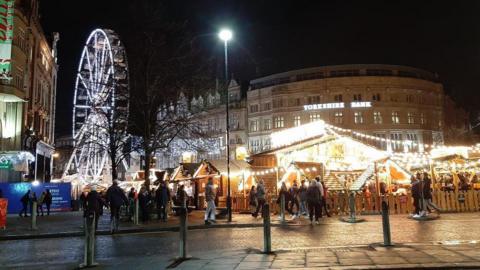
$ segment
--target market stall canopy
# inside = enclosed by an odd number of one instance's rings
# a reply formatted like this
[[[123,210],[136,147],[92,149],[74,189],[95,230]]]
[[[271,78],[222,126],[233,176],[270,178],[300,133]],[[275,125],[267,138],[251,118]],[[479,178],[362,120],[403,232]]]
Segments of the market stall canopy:
[[[170,180],[175,181],[180,180],[191,179],[195,174],[198,168],[200,167],[201,163],[182,163],[176,168],[175,168],[170,178]]]
[[[231,160],[230,163],[230,174],[233,175],[238,175],[251,170],[251,165],[248,163],[242,160]],[[227,174],[227,164],[226,160],[209,160],[206,162],[209,162],[216,170],[222,174]]]
[[[301,180],[308,178],[310,180],[314,179],[317,176],[322,176],[323,165],[321,163],[311,162],[292,162],[286,169],[285,173],[282,177],[281,181],[285,181],[288,187],[296,180],[299,184]]]

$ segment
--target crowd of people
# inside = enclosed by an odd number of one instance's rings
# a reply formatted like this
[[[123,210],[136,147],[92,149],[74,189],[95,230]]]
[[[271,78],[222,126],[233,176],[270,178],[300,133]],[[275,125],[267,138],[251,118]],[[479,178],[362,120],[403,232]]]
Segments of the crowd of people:
[[[38,199],[36,193],[30,189],[21,197],[20,201],[22,205],[22,208],[19,214],[20,217],[28,217],[28,213],[33,216],[34,203],[36,203],[36,210],[37,216],[44,216],[44,204],[46,208],[46,213],[49,217],[52,201],[52,195],[49,189],[47,189],[40,194],[40,198],[39,196]]]
[[[299,187],[297,180],[295,180],[290,188],[287,188],[286,182],[282,182],[277,199],[277,203],[285,209],[279,214],[284,215],[285,210],[290,214],[292,219],[297,219],[302,216],[309,217],[311,224],[319,224],[319,220],[323,215],[323,211],[330,218],[330,214],[327,205],[328,188],[323,181],[321,181],[320,177],[317,177],[312,180],[307,179],[302,180]],[[257,186],[252,186],[249,192],[249,203],[252,209],[252,216],[256,218],[266,202],[265,197],[266,193],[263,179],[258,181]],[[279,217],[283,220],[284,216]]]

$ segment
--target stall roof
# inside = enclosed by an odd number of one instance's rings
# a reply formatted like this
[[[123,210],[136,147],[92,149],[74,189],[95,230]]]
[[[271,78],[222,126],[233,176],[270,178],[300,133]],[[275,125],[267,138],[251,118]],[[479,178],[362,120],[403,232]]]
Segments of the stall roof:
[[[251,165],[248,163],[242,160],[230,160],[230,172],[233,173],[240,172],[251,169]],[[221,173],[226,173],[227,171],[227,164],[226,160],[210,160],[206,161],[209,162],[215,169]]]

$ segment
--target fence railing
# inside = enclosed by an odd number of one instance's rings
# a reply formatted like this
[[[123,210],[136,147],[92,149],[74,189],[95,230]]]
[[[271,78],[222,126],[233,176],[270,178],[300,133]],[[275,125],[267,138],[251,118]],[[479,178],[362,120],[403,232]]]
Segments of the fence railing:
[[[447,212],[467,212],[480,211],[480,190],[456,191],[441,191],[437,190],[432,193],[432,200],[438,207]],[[385,199],[388,203],[389,210],[390,214],[408,214],[414,212],[413,200],[411,194],[403,195],[386,194]],[[357,193],[355,196],[356,210],[358,214],[379,214],[381,207],[381,198],[375,194],[369,195],[362,193]],[[327,197],[327,203],[331,213],[336,215],[347,214],[349,210],[348,207],[348,197],[346,193],[331,192]],[[234,212],[246,212],[250,211],[248,196],[245,198],[241,195],[234,195],[232,206]],[[279,207],[276,196],[268,196],[267,201],[270,205],[270,209],[271,213],[279,213]]]

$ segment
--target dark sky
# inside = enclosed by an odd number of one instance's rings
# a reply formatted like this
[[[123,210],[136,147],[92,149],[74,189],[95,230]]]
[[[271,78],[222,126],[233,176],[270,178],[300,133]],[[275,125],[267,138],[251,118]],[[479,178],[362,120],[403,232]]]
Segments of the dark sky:
[[[461,105],[473,112],[480,100],[480,1],[417,1],[305,1],[257,0],[171,0],[165,2],[168,15],[175,19],[188,21],[187,27],[194,33],[201,35],[216,32],[222,25],[229,25],[236,33],[230,51],[233,58],[231,69],[237,79],[247,81],[259,75],[263,75],[305,67],[338,64],[371,63],[406,65],[421,68],[438,73],[446,91]],[[90,31],[100,27],[117,28],[121,19],[117,19],[124,9],[118,0],[86,0],[78,1],[56,0],[43,0],[41,6],[42,23],[46,33],[60,32],[59,53],[60,72],[58,77],[57,102],[57,134],[70,134],[74,81],[82,47]],[[201,42],[212,45],[211,53],[222,60],[221,43],[212,35],[205,35]]]

